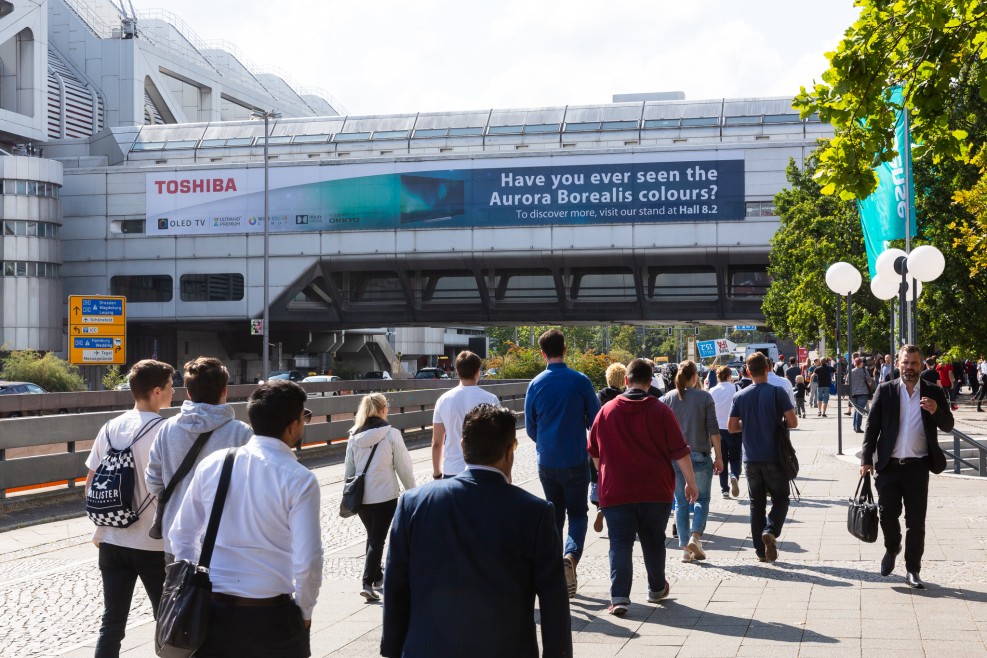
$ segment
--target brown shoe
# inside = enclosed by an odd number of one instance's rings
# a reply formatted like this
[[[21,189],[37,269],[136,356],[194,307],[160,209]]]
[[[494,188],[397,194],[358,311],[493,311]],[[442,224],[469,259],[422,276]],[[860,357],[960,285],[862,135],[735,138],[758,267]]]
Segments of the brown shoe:
[[[568,598],[573,598],[576,593],[577,587],[576,566],[576,562],[574,557],[570,555],[566,555],[563,559],[564,572],[565,576],[568,594]]]
[[[594,531],[598,533],[602,532],[604,525],[604,516],[601,510],[598,510],[593,526]]]

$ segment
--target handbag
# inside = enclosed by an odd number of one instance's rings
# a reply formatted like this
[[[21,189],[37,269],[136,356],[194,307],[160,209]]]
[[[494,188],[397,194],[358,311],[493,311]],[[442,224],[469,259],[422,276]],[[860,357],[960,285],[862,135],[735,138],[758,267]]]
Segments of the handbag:
[[[774,436],[777,446],[778,460],[782,472],[789,481],[793,480],[797,477],[799,470],[799,464],[795,449],[792,443],[789,429],[783,418],[776,421],[774,429]],[[771,386],[777,404],[778,394],[786,395],[786,393],[778,387]]]
[[[149,537],[156,539],[163,539],[162,528],[164,510],[176,487],[190,472],[203,446],[213,433],[212,430],[199,435],[165,488],[158,497],[158,502],[151,526],[148,531]]]
[[[378,442],[373,447],[362,473],[358,474],[346,479],[340,504],[339,513],[340,517],[344,518],[348,518],[357,514],[363,502],[365,483],[365,477],[380,442]]]
[[[848,531],[855,537],[864,542],[871,543],[876,542],[878,535],[879,519],[878,506],[874,501],[871,485],[870,474],[868,473],[861,477],[855,495],[849,501],[847,520]]]
[[[229,486],[237,447],[227,451],[202,545],[198,565],[189,560],[177,561],[167,566],[163,593],[160,601],[155,632],[155,649],[157,656],[164,658],[189,658],[203,645],[207,635],[212,592],[212,586],[209,577],[209,567]]]

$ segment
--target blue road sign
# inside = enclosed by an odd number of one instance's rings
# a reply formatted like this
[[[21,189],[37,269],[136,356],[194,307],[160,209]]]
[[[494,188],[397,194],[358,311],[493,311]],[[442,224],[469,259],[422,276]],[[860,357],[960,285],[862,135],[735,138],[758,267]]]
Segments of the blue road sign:
[[[739,325],[734,327],[734,331],[755,331],[757,326],[750,325]]]
[[[82,313],[85,315],[113,315],[118,316],[123,315],[123,299],[82,298]]]
[[[114,349],[114,337],[109,336],[107,337],[72,337],[73,345],[75,349]]]

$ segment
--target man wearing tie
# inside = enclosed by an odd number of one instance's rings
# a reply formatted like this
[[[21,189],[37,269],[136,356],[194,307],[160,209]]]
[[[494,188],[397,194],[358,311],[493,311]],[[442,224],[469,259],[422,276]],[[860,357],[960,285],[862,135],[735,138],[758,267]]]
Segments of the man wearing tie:
[[[913,345],[903,345],[899,352],[900,378],[880,384],[874,397],[865,432],[860,469],[861,476],[876,470],[876,484],[881,525],[886,552],[881,564],[881,574],[886,577],[893,571],[897,554],[901,551],[902,534],[899,519],[904,506],[906,522],[905,550],[906,582],[911,588],[923,588],[924,584],[919,576],[924,549],[925,525],[928,497],[929,473],[942,473],[947,462],[938,442],[937,429],[947,432],[952,430],[954,421],[942,388],[920,380],[922,357],[920,349]]]

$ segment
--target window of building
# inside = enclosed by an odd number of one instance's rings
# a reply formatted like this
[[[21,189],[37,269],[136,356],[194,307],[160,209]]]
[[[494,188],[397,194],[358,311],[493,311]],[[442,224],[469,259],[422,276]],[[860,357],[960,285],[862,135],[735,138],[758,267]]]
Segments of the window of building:
[[[470,271],[445,271],[441,272],[422,272],[422,279],[423,284],[422,295],[422,302],[447,303],[474,303],[480,301],[479,288],[475,277]]]
[[[714,268],[674,269],[650,268],[648,277],[647,294],[650,299],[676,302],[691,301],[714,301],[718,299],[716,274]]]
[[[724,118],[724,125],[730,126],[745,125],[761,125],[761,116],[728,116]]]
[[[484,127],[462,127],[460,128],[450,128],[448,132],[450,137],[480,136],[483,134]]]
[[[352,133],[339,133],[334,136],[333,141],[338,142],[367,141],[371,138],[371,132],[354,132]]]
[[[116,275],[111,278],[111,295],[118,295],[127,297],[128,303],[171,302],[173,295],[173,278],[168,275]]]
[[[598,121],[594,122],[580,122],[566,123],[564,130],[566,132],[592,132],[600,129],[601,122]]]
[[[180,279],[180,297],[183,302],[221,301],[238,301],[243,299],[244,293],[244,278],[242,274],[236,273],[211,273],[209,274],[183,274]]]
[[[615,121],[604,121],[602,124],[601,129],[605,131],[616,131],[637,130],[639,126],[638,121],[634,120],[627,120],[619,121],[613,120]]]
[[[644,129],[665,129],[680,128],[680,119],[653,119],[644,121]]]
[[[502,125],[500,126],[490,126],[487,131],[487,135],[510,135],[521,134],[525,127],[521,125]]]
[[[556,123],[552,124],[539,124],[525,125],[523,129],[523,134],[557,133],[560,129],[560,124]]]
[[[269,146],[290,144],[292,141],[292,136],[288,135],[283,136],[270,136],[266,139]],[[265,140],[263,136],[256,138],[255,145],[263,147]]]
[[[763,116],[763,122],[766,124],[773,123],[771,124],[786,123],[801,123],[800,115],[795,113],[787,113],[785,114],[768,114]]]
[[[131,219],[129,220],[121,220],[120,224],[121,232],[127,234],[140,234],[145,233],[146,223],[144,219]]]
[[[447,128],[438,128],[436,129],[416,129],[414,132],[414,138],[439,138],[447,136],[448,132],[449,132]]]
[[[380,272],[333,272],[332,277],[333,281],[343,299],[353,303],[390,303],[399,302],[404,303],[406,299],[400,280],[396,273],[384,271]]]
[[[595,269],[573,270],[570,286],[570,297],[575,301],[597,303],[611,301],[623,301],[636,299],[636,293],[633,273],[625,269],[615,268],[613,269]]]
[[[406,130],[391,130],[389,131],[375,131],[373,134],[373,140],[406,139],[410,136],[410,131]]]
[[[165,142],[135,142],[130,151],[152,151],[163,150],[165,147]]]
[[[714,127],[719,125],[719,117],[689,117],[681,119],[681,127],[701,127],[712,126]]]
[[[54,278],[58,277],[59,264],[33,261],[4,261],[0,267],[0,276],[11,277]]]
[[[773,201],[751,201],[745,203],[745,213],[746,217],[772,217],[778,215],[775,207]]]
[[[736,298],[746,298],[763,297],[771,283],[771,279],[767,273],[767,266],[732,266],[729,271],[729,296]]]
[[[297,135],[292,138],[292,143],[297,144],[320,143],[325,143],[330,139],[331,135],[327,134],[317,134],[313,135]],[[263,145],[263,139],[258,145]]]

